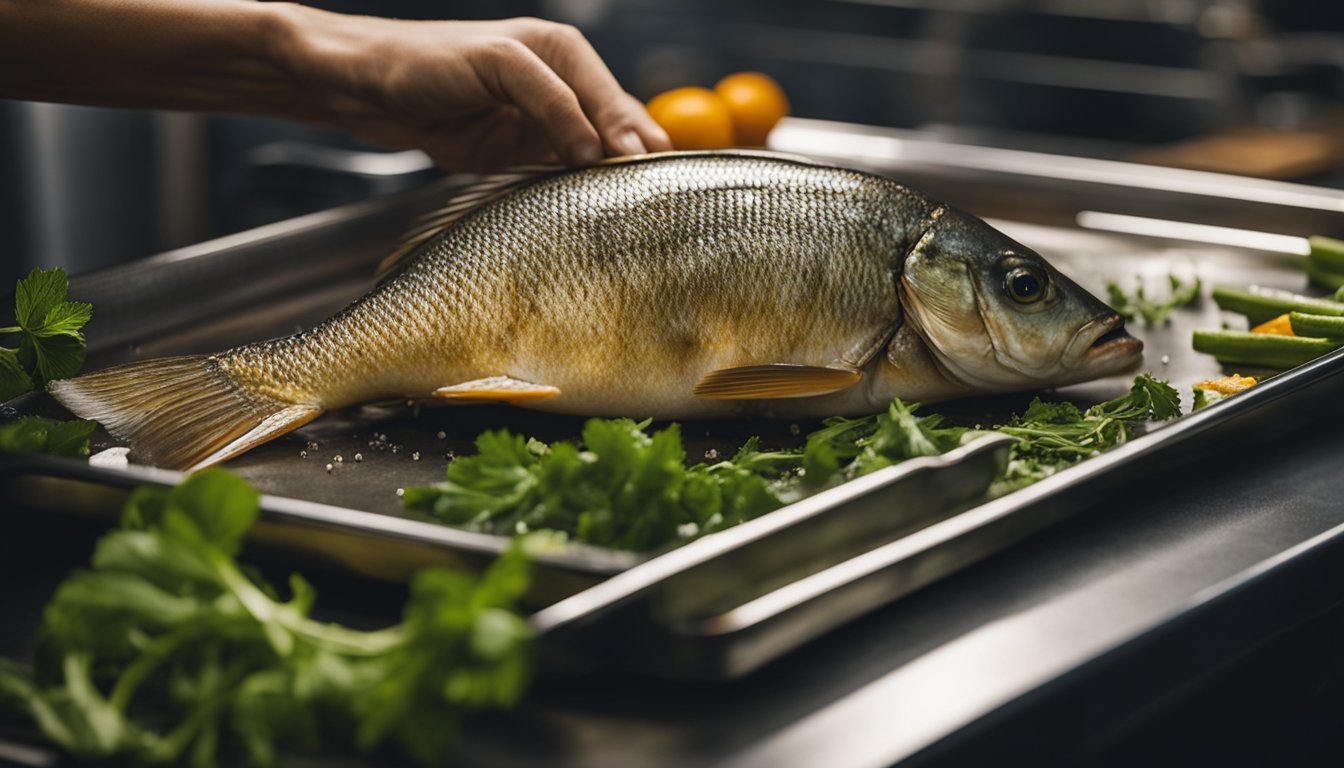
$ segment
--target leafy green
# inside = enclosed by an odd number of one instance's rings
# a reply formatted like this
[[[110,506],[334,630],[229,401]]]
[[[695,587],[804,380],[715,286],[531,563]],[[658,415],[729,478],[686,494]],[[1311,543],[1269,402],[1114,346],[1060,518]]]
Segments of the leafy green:
[[[1005,473],[992,485],[991,494],[998,495],[1029,485],[1077,462],[1126,442],[1132,437],[1136,426],[1145,422],[1170,420],[1180,415],[1179,396],[1175,389],[1147,374],[1136,377],[1129,393],[1081,411],[1071,403],[1034,400],[1025,412],[996,430],[1016,438]]]
[[[0,426],[0,453],[43,453],[51,455],[78,458],[89,456],[89,439],[97,424],[93,421],[81,420],[58,421],[35,416],[26,416]]]
[[[808,435],[803,449],[761,452],[758,438],[749,439],[730,460],[687,467],[677,425],[647,435],[648,422],[592,419],[584,427],[581,446],[565,442],[548,444],[504,431],[484,433],[477,438],[477,455],[456,459],[448,468],[446,482],[404,489],[404,506],[430,513],[446,523],[503,536],[542,529],[560,531],[577,540],[609,548],[645,550],[680,542],[754,518],[817,490],[916,457],[941,454],[990,432],[947,425],[940,414],[916,415],[919,406],[894,399],[885,412],[865,418],[827,418],[822,428]],[[1128,440],[1140,423],[1180,416],[1179,397],[1172,387],[1145,374],[1136,378],[1128,394],[1081,411],[1073,403],[1035,400],[1027,410],[996,431],[1016,437],[1006,473],[994,481],[994,494],[1025,486],[1076,462]]]
[[[1172,275],[1168,275],[1170,294],[1166,299],[1151,299],[1146,297],[1144,284],[1141,278],[1137,281],[1136,289],[1133,294],[1126,293],[1117,282],[1107,280],[1106,287],[1109,304],[1121,315],[1131,320],[1141,317],[1149,326],[1162,324],[1175,308],[1191,303],[1199,297],[1202,286],[1201,281],[1197,278],[1192,282],[1187,283]]]
[[[959,427],[943,427],[943,416],[935,414],[920,417],[914,416],[919,404],[907,404],[898,399],[892,402],[885,413],[856,419],[836,418],[826,419],[824,428],[809,435],[804,450],[804,484],[814,487],[830,482],[837,478],[848,479],[912,458],[940,454],[984,433]]]
[[[34,382],[26,370],[18,363],[17,350],[0,347],[0,401],[6,401],[34,389]]]
[[[27,277],[17,281],[15,297],[15,314],[17,325],[0,329],[0,334],[20,334],[18,348],[0,348],[0,400],[6,400],[39,387],[45,388],[48,381],[74,376],[84,363],[85,341],[81,330],[91,317],[92,309],[88,303],[66,301],[68,282],[64,270],[56,268],[49,270],[34,269]]]
[[[299,575],[290,576],[288,600],[233,559],[258,513],[258,492],[236,476],[208,470],[171,489],[139,488],[128,499],[120,528],[99,540],[89,570],[73,573],[58,589],[44,614],[35,674],[0,659],[0,708],[24,713],[50,741],[80,759],[120,758],[136,764],[215,766],[222,755],[241,754],[250,764],[273,765],[281,751],[313,750],[334,738],[368,751],[390,743],[424,764],[442,764],[464,711],[511,706],[524,691],[532,670],[529,629],[513,607],[529,584],[527,560],[518,546],[501,557],[480,579],[447,570],[426,569],[415,576],[401,625],[374,631],[359,631],[309,618],[317,595]]]
[[[471,529],[507,535],[541,529],[565,531],[576,540],[615,549],[645,550],[732,525],[780,507],[792,498],[780,481],[785,470],[796,467],[800,459],[796,452],[763,453],[753,438],[730,460],[687,467],[679,427],[675,425],[649,435],[647,422],[637,423],[628,419],[591,419],[583,426],[581,446],[562,441],[549,445],[504,431],[483,432],[476,440],[477,454],[450,463],[445,483],[404,489],[404,506],[429,512],[445,522]]]

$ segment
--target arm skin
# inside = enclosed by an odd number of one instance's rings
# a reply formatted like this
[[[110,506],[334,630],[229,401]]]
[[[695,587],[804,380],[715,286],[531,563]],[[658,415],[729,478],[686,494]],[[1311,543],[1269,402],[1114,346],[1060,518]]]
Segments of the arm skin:
[[[560,161],[588,165],[604,156],[671,149],[669,139],[632,96],[624,92],[591,46],[575,28],[532,18],[479,22],[397,20],[336,14],[290,3],[256,3],[243,0],[0,0],[0,97],[121,107],[267,115],[340,129],[377,144],[424,150],[441,166],[455,170],[490,170],[513,164]]]

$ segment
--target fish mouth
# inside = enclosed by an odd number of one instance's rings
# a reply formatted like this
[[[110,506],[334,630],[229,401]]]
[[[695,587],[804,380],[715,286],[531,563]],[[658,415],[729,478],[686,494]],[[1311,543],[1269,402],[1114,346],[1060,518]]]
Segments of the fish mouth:
[[[1124,318],[1115,314],[1109,314],[1090,322],[1079,331],[1072,344],[1075,362],[1090,368],[1104,368],[1111,372],[1119,372],[1130,366],[1138,364],[1142,358],[1143,342],[1127,333],[1124,326]]]

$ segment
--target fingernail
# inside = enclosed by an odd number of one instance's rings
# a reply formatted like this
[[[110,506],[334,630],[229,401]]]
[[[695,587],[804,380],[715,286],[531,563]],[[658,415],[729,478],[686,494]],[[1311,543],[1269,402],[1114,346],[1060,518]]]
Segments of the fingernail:
[[[647,153],[647,149],[637,133],[632,130],[628,130],[619,134],[611,140],[612,147],[618,154],[625,155],[637,155]]]
[[[602,157],[602,152],[600,148],[596,143],[584,142],[573,146],[570,155],[574,163],[578,165],[593,165],[600,161]]]

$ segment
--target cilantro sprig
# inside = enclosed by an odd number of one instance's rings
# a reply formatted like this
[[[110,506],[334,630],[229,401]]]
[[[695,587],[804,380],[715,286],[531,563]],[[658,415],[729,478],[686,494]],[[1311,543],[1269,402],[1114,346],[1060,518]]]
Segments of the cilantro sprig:
[[[0,453],[42,453],[50,455],[85,459],[89,454],[89,440],[96,426],[96,422],[85,420],[58,421],[36,416],[26,416],[0,426]]]
[[[1132,294],[1128,293],[1115,281],[1108,280],[1105,285],[1110,306],[1124,317],[1131,320],[1142,318],[1147,325],[1154,326],[1162,324],[1175,308],[1192,303],[1199,297],[1203,283],[1197,278],[1189,282],[1183,281],[1174,275],[1167,275],[1171,293],[1166,298],[1156,299],[1147,297],[1142,279],[1138,279],[1136,288]]]
[[[16,282],[15,311],[16,325],[0,328],[0,335],[19,334],[18,347],[0,347],[0,402],[26,392],[45,387],[49,381],[74,376],[84,363],[85,341],[81,330],[91,317],[92,307],[87,303],[67,301],[68,282],[64,269],[57,268],[49,270],[34,269],[27,277]]]
[[[240,755],[254,765],[273,765],[281,751],[316,751],[324,741],[368,751],[389,743],[423,764],[442,764],[453,742],[456,724],[465,711],[511,706],[524,692],[532,667],[528,627],[513,607],[529,584],[527,560],[515,546],[478,579],[450,570],[428,569],[415,576],[401,625],[373,631],[360,631],[311,619],[316,593],[298,574],[289,578],[289,600],[235,559],[243,538],[258,515],[258,492],[236,476],[214,470],[194,475],[172,490],[140,488],[127,501],[120,528],[98,541],[90,569],[68,576],[47,607],[40,632],[36,673],[0,658],[0,709],[26,715],[49,741],[82,760],[114,758],[131,764],[215,766],[222,757]]]
[[[450,463],[445,483],[404,489],[404,506],[429,512],[445,522],[471,529],[507,535],[541,529],[565,531],[577,540],[609,548],[643,550],[727,527],[780,507],[793,497],[781,480],[784,470],[798,465],[800,458],[795,452],[761,452],[754,438],[729,460],[688,467],[679,427],[675,424],[650,435],[645,431],[650,423],[622,419],[590,419],[582,429],[581,446],[568,442],[544,443],[502,430],[482,433],[476,440],[477,454]]]
[[[803,454],[804,485],[817,488],[838,478],[848,479],[874,471],[907,459],[944,453],[985,432],[958,427],[944,427],[944,417],[938,414],[915,416],[919,404],[908,404],[898,399],[892,402],[885,413],[861,418],[832,418],[825,421],[825,428],[809,434]]]
[[[995,480],[990,493],[997,495],[1028,485],[1072,464],[1129,440],[1141,424],[1180,416],[1179,397],[1172,387],[1145,374],[1136,378],[1129,393],[1081,411],[1073,403],[1034,400],[1026,412],[991,431],[948,425],[939,414],[917,415],[919,406],[894,399],[885,412],[863,418],[827,418],[822,429],[809,434],[803,449],[761,452],[758,438],[751,438],[730,460],[687,466],[677,424],[648,435],[648,422],[594,419],[586,422],[580,443],[544,443],[505,431],[483,433],[477,440],[478,454],[457,459],[448,466],[446,482],[404,489],[405,507],[426,512],[449,524],[504,536],[541,529],[560,530],[578,541],[616,549],[649,550],[717,531],[775,509],[820,489],[916,457],[942,454],[994,430],[1015,437],[1006,473]]]
[[[1146,374],[1137,377],[1128,393],[1081,411],[1070,402],[1047,402],[1036,398],[1022,415],[1016,417],[997,431],[1016,438],[1005,473],[995,481],[990,493],[998,495],[1029,485],[1087,458],[1124,443],[1132,438],[1138,425],[1152,421],[1166,421],[1180,416],[1179,393],[1169,385]]]

